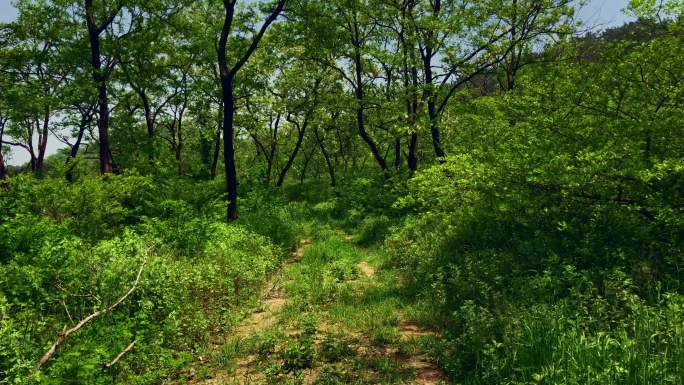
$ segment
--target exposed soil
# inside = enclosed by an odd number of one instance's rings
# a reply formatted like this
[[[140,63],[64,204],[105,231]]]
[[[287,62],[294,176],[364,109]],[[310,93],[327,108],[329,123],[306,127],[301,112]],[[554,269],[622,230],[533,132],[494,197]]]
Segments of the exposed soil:
[[[403,351],[397,345],[375,346],[369,337],[358,331],[349,330],[343,333],[350,341],[354,341],[352,346],[358,359],[369,362],[378,357],[384,357],[397,364],[400,370],[414,380],[407,382],[400,382],[422,385],[447,384],[445,373],[433,361],[421,354],[410,354]],[[273,276],[261,295],[261,307],[245,319],[228,338],[244,338],[269,330],[278,325],[280,313],[288,301],[283,288],[283,275],[282,270]],[[267,384],[268,380],[256,355],[247,355],[236,360],[231,368],[224,368],[212,374],[213,378],[199,381],[189,380],[190,384],[218,385],[241,384]],[[404,343],[424,337],[435,336],[433,332],[426,330],[414,322],[402,321],[398,328],[399,337]],[[322,369],[319,365],[303,371],[302,384],[312,385],[321,377]],[[357,267],[369,279],[364,281],[366,285],[373,285],[376,279],[376,269],[366,261],[357,262]],[[299,262],[303,256],[305,247],[311,244],[310,239],[304,239],[292,254],[292,258],[285,266]],[[363,373],[364,383],[381,383],[380,371],[369,368]],[[321,337],[329,330],[328,320],[322,319],[314,343],[316,347],[320,347]],[[302,331],[291,327],[284,330],[286,338],[295,338]],[[355,370],[343,362],[332,363],[343,370]],[[347,240],[351,240],[351,236],[346,236]]]
[[[357,266],[366,276],[371,277],[375,275],[375,269],[365,261],[362,261],[357,264]]]

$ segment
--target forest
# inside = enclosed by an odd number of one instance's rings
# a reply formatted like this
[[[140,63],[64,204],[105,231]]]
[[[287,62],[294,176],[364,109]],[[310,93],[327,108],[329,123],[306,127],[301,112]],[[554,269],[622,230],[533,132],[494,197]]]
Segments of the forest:
[[[624,25],[607,28],[587,24],[577,15],[585,0],[13,0],[17,19],[0,24],[0,384],[216,384],[465,384],[684,384],[684,0],[632,0],[622,12],[631,18]]]

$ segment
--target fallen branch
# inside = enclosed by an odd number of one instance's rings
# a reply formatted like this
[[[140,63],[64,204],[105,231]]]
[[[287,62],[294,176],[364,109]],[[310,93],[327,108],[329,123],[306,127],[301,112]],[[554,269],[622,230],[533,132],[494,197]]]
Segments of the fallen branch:
[[[109,369],[113,367],[115,365],[128,353],[133,349],[137,341],[138,340],[134,340],[123,350],[109,363],[105,365],[104,366],[105,369]]]
[[[131,288],[120,298],[109,307],[95,312],[86,317],[80,321],[73,327],[69,329],[65,327],[64,331],[60,333],[57,339],[42,357],[37,365],[37,370],[41,370],[56,352],[59,347],[70,335],[76,332],[92,320],[106,313],[114,310],[118,306],[135,291],[141,278],[144,267],[147,261],[145,258],[139,270],[135,280]]]

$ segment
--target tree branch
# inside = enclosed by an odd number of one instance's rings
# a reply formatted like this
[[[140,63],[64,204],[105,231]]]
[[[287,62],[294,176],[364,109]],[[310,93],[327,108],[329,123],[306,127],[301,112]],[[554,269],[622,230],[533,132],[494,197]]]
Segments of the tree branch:
[[[240,60],[231,68],[230,73],[233,76],[243,67],[252,55],[257,48],[266,31],[270,25],[274,22],[283,10],[286,2],[286,0],[279,0],[276,7],[264,22],[259,31],[257,35],[254,37],[250,46]]]
[[[83,319],[73,327],[69,329],[64,328],[64,331],[60,333],[57,339],[41,358],[37,365],[36,369],[41,370],[53,356],[66,339],[71,335],[79,330],[92,320],[108,312],[112,311],[131,295],[136,289],[140,280],[148,258],[145,258],[138,272],[135,280],[132,286],[126,293],[110,306],[104,309],[96,311]]]
[[[124,356],[132,350],[137,342],[137,340],[134,340],[123,350],[109,363],[105,365],[104,366],[105,369],[109,369],[116,365]]]

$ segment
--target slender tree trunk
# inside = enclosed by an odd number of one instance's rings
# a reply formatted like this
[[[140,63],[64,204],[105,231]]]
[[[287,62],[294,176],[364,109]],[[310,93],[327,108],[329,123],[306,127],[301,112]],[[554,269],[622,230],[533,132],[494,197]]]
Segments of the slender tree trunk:
[[[237,188],[237,176],[234,149],[234,105],[233,82],[232,76],[222,76],[221,82],[223,99],[223,130],[224,152],[225,174],[227,186],[227,197],[228,201],[227,212],[227,219],[229,222],[238,219],[237,204],[237,199],[238,195]]]
[[[417,171],[418,165],[417,151],[418,141],[418,134],[414,132],[411,135],[408,156],[407,161],[410,172],[413,173]]]
[[[178,126],[178,130],[177,134],[178,140],[177,145],[175,149],[175,158],[178,164],[178,169],[177,171],[179,176],[182,175],[183,168],[182,165],[182,152],[184,145],[181,128],[181,123],[179,120]]]
[[[6,120],[1,117],[0,118],[0,180],[4,180],[7,179],[7,175],[5,162],[2,150],[2,143],[6,121]]]
[[[8,178],[7,177],[6,167],[3,155],[1,149],[0,150],[0,180],[4,180]]]
[[[218,116],[218,127],[215,135],[213,152],[212,161],[210,168],[210,178],[213,180],[217,177],[217,167],[220,153],[221,143],[222,122],[223,112],[223,103],[221,102],[219,107]]]
[[[296,121],[291,119],[289,113],[286,117],[286,120],[295,125],[298,131],[298,135],[295,147],[280,175],[276,185],[278,188],[282,187],[287,173],[293,164],[302,145],[303,141],[309,122],[312,117],[317,104],[318,92],[318,88],[321,80],[317,79],[314,84],[313,89],[313,98],[312,103],[306,111],[304,116],[304,120],[301,125]]]
[[[407,113],[409,121],[409,125],[412,129],[408,148],[407,163],[410,174],[416,173],[418,166],[417,148],[418,146],[418,134],[416,130],[418,111],[418,97],[417,93],[418,85],[418,71],[415,58],[415,52],[412,47],[408,47],[402,36],[404,51],[404,71],[405,69],[404,85],[408,90],[412,86],[411,91],[407,98],[406,103]]]
[[[286,0],[278,0],[276,6],[258,30],[247,50],[230,69],[228,65],[226,51],[228,39],[231,32],[235,7],[237,0],[222,0],[225,12],[225,17],[218,44],[218,61],[222,91],[223,111],[224,158],[228,200],[227,211],[227,221],[233,221],[238,218],[237,205],[237,177],[233,145],[234,139],[233,115],[235,111],[233,83],[237,73],[247,62],[257,48],[266,31],[284,9]]]
[[[334,167],[332,161],[328,152],[325,147],[324,143],[317,130],[315,130],[314,133],[316,140],[325,160],[331,182],[331,187],[336,187],[336,181]]]
[[[296,143],[294,148],[280,174],[275,187],[281,188],[283,184],[286,176],[289,170],[293,164],[297,156],[302,145],[306,129],[308,125],[309,114],[307,111],[307,115],[301,127],[297,122],[293,121],[288,117],[287,120],[296,125],[298,129],[298,135]]]
[[[433,45],[432,44],[433,32],[428,32],[428,36],[425,40],[425,44],[423,60],[424,79],[425,83],[424,91],[424,95],[427,102],[430,128],[435,155],[439,158],[443,158],[445,155],[441,143],[441,136],[438,124],[439,114],[436,106],[434,88],[434,77],[432,69],[432,59],[435,54]],[[441,10],[441,0],[434,0],[431,4],[433,16],[437,18]]]
[[[178,164],[178,174],[179,176],[183,174],[183,165],[182,152],[184,148],[185,144],[183,133],[183,122],[185,111],[187,107],[188,102],[187,83],[187,75],[185,74],[183,75],[184,91],[184,98],[183,103],[178,112],[177,127],[177,134],[176,160]]]
[[[441,145],[441,137],[438,125],[438,118],[439,118],[434,97],[434,93],[433,89],[434,85],[434,80],[431,61],[432,53],[432,49],[428,46],[426,49],[426,54],[424,60],[425,92],[425,99],[427,100],[429,123],[435,155],[440,158],[444,157],[445,155]]]
[[[210,176],[212,180],[216,178],[217,174],[217,167],[220,153],[221,143],[221,130],[219,129],[216,133],[214,144],[213,154],[212,161],[210,169]]]
[[[37,161],[34,149],[33,142],[33,131],[34,133],[33,123],[30,118],[26,120],[28,137],[27,145],[27,149],[29,153],[30,157],[30,163],[31,171],[34,172],[37,170]]]
[[[512,0],[511,28],[510,32],[511,50],[510,62],[505,63],[506,72],[507,90],[511,90],[515,87],[516,75],[518,68],[518,56],[516,51],[517,33],[517,27],[518,19],[517,21],[518,4],[518,0]]]
[[[145,90],[141,89],[137,92],[142,102],[144,111],[147,132],[148,139],[152,139],[154,136],[154,124],[153,113],[150,104],[149,99],[146,94]]]
[[[401,142],[400,138],[396,138],[395,141],[395,160],[394,165],[397,170],[400,169],[401,165],[402,156],[401,153]]]
[[[66,173],[66,178],[68,182],[73,182],[73,172],[75,165],[75,160],[79,151],[85,131],[90,123],[91,121],[90,115],[83,114],[81,120],[79,127],[79,132],[76,141],[70,150],[70,154],[65,163],[70,166],[69,167]]]
[[[313,157],[315,149],[315,147],[312,147],[312,148],[308,155],[305,155],[304,164],[302,170],[300,174],[300,184],[303,184],[306,176],[306,174],[310,161]]]
[[[106,82],[107,76],[102,70],[100,39],[100,34],[109,23],[111,23],[111,19],[103,26],[98,26],[95,21],[95,12],[93,4],[93,0],[85,0],[86,19],[91,51],[91,63],[93,71],[93,78],[97,84],[98,92],[98,109],[99,111],[98,118],[99,150],[100,166],[100,173],[103,174],[114,172],[115,167],[113,163],[109,140],[109,112],[107,86]]]
[[[48,137],[49,131],[49,120],[50,112],[49,108],[46,108],[43,117],[42,128],[39,129],[38,154],[36,161],[36,171],[41,172],[43,171],[44,162],[47,146]]]
[[[154,119],[152,110],[149,99],[144,89],[138,89],[137,92],[142,102],[143,106],[146,126],[147,134],[147,147],[148,156],[152,164],[155,157],[154,142]]]
[[[355,24],[354,53],[355,77],[356,84],[355,91],[355,95],[357,103],[356,113],[357,117],[357,127],[360,135],[364,141],[369,147],[374,158],[387,178],[389,176],[386,162],[376,144],[367,132],[365,128],[364,109],[364,90],[362,82],[362,70],[363,72],[360,45],[361,44],[358,33],[358,26]]]
[[[280,123],[281,115],[277,114],[276,120],[275,120],[271,138],[270,150],[270,154],[264,154],[267,159],[266,186],[269,186],[271,181],[272,172],[273,166],[276,156],[277,145],[278,143],[277,137]]]

